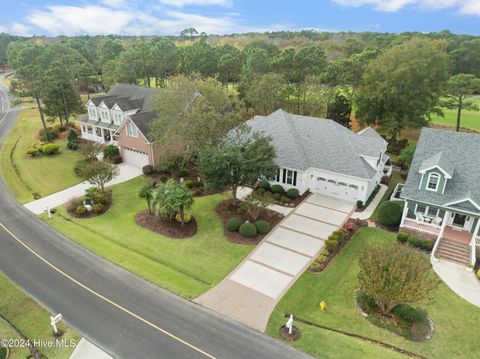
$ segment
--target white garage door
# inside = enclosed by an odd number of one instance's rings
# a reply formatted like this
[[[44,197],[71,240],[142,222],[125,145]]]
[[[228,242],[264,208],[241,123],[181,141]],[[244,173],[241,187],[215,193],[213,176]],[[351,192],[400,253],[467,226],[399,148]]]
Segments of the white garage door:
[[[339,198],[349,201],[354,202],[358,201],[358,186],[344,182],[338,182],[334,180],[321,177],[317,177],[314,188],[314,192],[322,194],[327,196]]]
[[[145,153],[140,152],[124,148],[124,162],[131,165],[136,167],[141,168],[144,166],[149,164],[149,159],[147,154]]]

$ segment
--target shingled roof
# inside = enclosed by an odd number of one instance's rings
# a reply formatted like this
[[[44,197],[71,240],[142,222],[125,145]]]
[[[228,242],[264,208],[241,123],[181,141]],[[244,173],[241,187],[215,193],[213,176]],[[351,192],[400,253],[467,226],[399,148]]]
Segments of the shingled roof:
[[[376,172],[362,156],[377,158],[385,151],[386,143],[381,137],[377,138],[358,134],[331,120],[290,114],[280,109],[267,116],[256,116],[247,122],[253,132],[262,132],[271,137],[277,153],[276,161],[279,166],[303,171],[309,168],[316,168],[356,177],[371,179]]]
[[[429,203],[434,205],[443,206],[468,199],[473,200],[476,204],[480,204],[480,135],[459,132],[447,131],[429,128],[424,128],[421,133],[406,183],[401,195],[408,199]],[[420,171],[437,166],[452,176],[447,182],[444,194],[419,189],[422,175]]]

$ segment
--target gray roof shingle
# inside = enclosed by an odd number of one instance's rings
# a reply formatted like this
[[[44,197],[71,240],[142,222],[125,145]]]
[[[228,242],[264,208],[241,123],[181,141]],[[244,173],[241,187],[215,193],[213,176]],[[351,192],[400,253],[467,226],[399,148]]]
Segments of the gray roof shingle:
[[[137,113],[129,116],[130,119],[134,122],[137,127],[142,133],[150,142],[151,138],[149,138],[150,128],[150,124],[152,120],[156,118],[156,114],[152,112],[140,112],[142,113]]]
[[[257,116],[246,122],[253,132],[262,132],[271,137],[277,153],[276,163],[280,166],[303,171],[311,167],[362,178],[370,179],[375,174],[375,170],[361,156],[365,156],[377,158],[385,152],[386,141],[366,136],[362,136],[342,126],[334,121],[312,117],[290,114],[280,109],[267,116]]]
[[[409,199],[441,206],[468,198],[472,199],[475,203],[480,204],[480,135],[427,128],[423,128],[419,140],[402,196]],[[422,174],[418,171],[428,168],[430,164],[438,165],[452,174],[452,178],[448,180],[444,194],[419,189]]]

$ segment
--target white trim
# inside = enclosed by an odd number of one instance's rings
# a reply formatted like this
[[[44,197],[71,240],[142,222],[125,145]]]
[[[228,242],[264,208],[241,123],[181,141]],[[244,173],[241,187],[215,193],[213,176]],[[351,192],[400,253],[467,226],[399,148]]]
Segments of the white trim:
[[[126,127],[127,134],[129,137],[133,137],[138,138],[138,133],[139,131],[136,125],[135,125],[132,120],[131,122],[127,124],[127,129]]]
[[[435,172],[431,172],[433,173],[429,173],[427,180],[425,189],[429,191],[436,192],[438,192],[438,188],[440,183],[441,175]],[[436,185],[435,188],[431,188],[429,187],[430,183],[430,181],[432,177],[436,177],[437,179]]]
[[[445,206],[449,206],[457,204],[464,202],[469,202],[475,207],[480,210],[480,206],[475,203],[472,199],[467,197],[461,200],[456,201],[445,204]]]
[[[120,136],[120,132],[127,122],[130,121],[136,126],[139,133],[140,133],[147,144],[152,145],[152,144],[138,128],[134,122],[129,116],[126,116],[124,121],[122,123],[117,129],[114,134],[115,135]],[[128,136],[128,133],[126,129],[126,133]],[[158,140],[157,142],[159,142]]]
[[[439,166],[437,165],[421,170],[419,170],[419,173],[426,174],[426,172],[427,172],[433,169],[438,169],[444,174],[447,179],[451,179],[452,177],[444,170]]]
[[[474,216],[480,217],[480,213],[476,212],[472,212],[465,210],[448,207],[449,204],[439,205],[441,204],[435,204],[421,200],[417,200],[406,197],[403,198],[407,201],[409,200],[413,202],[417,202],[422,203],[428,205],[436,206],[446,210],[457,211],[473,215]]]
[[[427,205],[419,203],[415,203],[415,207],[414,214],[417,213],[421,213],[426,217],[434,219],[437,217],[440,211],[441,210],[437,207]],[[437,210],[437,212],[435,216],[432,216],[428,214],[428,213],[431,208],[433,208]],[[418,210],[418,205],[426,207],[424,212],[419,212]]]

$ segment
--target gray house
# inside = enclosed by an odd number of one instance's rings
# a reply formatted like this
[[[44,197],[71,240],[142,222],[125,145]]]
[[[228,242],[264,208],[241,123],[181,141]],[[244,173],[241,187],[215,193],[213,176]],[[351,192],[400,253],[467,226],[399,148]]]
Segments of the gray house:
[[[424,128],[421,134],[407,180],[402,195],[406,202],[400,230],[435,240],[434,256],[465,264],[474,264],[478,245],[480,244],[480,135]]]
[[[261,132],[271,137],[277,154],[276,162],[280,169],[272,184],[280,184],[285,188],[297,188],[301,194],[308,190],[331,197],[339,198],[353,202],[360,201],[365,202],[385,174],[384,169],[388,157],[385,153],[387,145],[386,141],[371,128],[366,129],[362,132],[356,133],[342,126],[334,121],[312,117],[290,114],[280,109],[267,116],[256,116],[247,122],[253,132]]]

